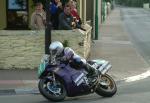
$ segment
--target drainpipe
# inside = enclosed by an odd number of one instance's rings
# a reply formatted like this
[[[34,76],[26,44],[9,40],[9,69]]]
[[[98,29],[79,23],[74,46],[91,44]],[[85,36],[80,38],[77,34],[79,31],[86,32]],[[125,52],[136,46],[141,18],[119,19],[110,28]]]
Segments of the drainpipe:
[[[96,0],[93,0],[93,34],[92,32],[93,36],[92,34],[92,39],[95,39],[95,26],[96,28],[95,24],[95,20],[96,22],[95,17],[95,8]]]
[[[83,23],[86,24],[86,0],[83,0]]]
[[[98,30],[99,28],[98,23],[99,25],[98,20],[98,2],[99,4],[98,0],[96,0],[95,3],[95,8],[96,6],[95,11],[95,40],[98,40]]]
[[[79,9],[80,13],[79,13],[82,20],[83,20],[82,12],[83,10],[82,4],[84,4],[82,2],[84,1],[80,0],[79,1]]]

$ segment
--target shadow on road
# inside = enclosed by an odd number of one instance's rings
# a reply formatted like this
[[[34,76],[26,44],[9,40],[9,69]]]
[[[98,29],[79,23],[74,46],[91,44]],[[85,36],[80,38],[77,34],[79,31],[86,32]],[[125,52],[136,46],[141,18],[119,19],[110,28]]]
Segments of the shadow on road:
[[[91,94],[91,95],[82,96],[74,97],[68,97],[63,101],[58,103],[65,103],[63,102],[68,103],[94,103],[95,101],[95,103],[104,99],[108,99],[109,98],[105,98],[95,94]],[[37,102],[38,103],[47,103],[52,102],[50,103],[55,103],[57,102],[53,102],[46,100]],[[111,96],[111,98],[112,98],[112,97]]]

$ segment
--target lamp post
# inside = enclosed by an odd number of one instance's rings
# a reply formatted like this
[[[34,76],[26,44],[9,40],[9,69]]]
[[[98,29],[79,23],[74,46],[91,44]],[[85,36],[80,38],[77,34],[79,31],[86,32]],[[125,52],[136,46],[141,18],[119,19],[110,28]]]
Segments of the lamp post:
[[[50,18],[51,18],[49,6],[50,2],[49,4],[49,0],[46,0],[46,22],[45,35],[45,54],[50,54],[49,51],[49,46],[51,42],[51,23]]]

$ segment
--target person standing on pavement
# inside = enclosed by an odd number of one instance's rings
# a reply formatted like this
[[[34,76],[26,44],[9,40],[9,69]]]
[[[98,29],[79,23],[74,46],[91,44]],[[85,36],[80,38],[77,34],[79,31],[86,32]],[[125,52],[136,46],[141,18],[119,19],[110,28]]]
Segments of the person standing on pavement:
[[[46,14],[44,10],[43,11],[43,7],[42,3],[39,2],[37,3],[36,4],[35,10],[32,14],[31,19],[31,29],[36,30],[40,30],[45,29],[46,19]]]

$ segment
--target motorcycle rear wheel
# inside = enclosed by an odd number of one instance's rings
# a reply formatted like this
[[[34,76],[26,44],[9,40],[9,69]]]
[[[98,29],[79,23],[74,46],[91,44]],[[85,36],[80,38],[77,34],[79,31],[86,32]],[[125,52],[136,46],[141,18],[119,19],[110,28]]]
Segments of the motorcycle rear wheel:
[[[112,77],[107,74],[103,75],[102,74],[101,81],[105,83],[107,85],[103,85],[100,83],[97,88],[95,92],[99,95],[105,97],[112,97],[117,91],[117,87],[115,82],[112,78]]]
[[[55,87],[57,88],[53,87],[49,87],[48,89],[47,84],[47,83],[51,81],[49,81],[44,79],[41,79],[39,82],[38,87],[41,94],[46,98],[51,101],[55,101],[56,102],[64,100],[66,96],[67,95],[66,90],[64,86],[61,82],[57,80],[57,84],[59,84],[58,87],[59,88]],[[49,88],[53,88],[54,90],[57,89],[59,89],[60,87],[61,91],[60,89],[61,93],[62,94],[57,95],[53,93],[53,92],[49,90]],[[50,84],[49,86],[54,86]]]

